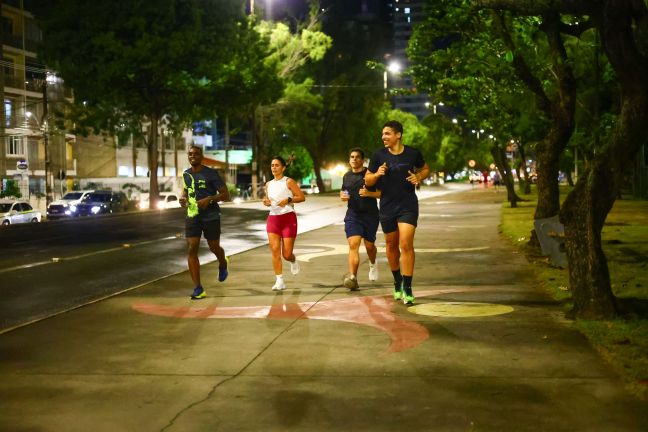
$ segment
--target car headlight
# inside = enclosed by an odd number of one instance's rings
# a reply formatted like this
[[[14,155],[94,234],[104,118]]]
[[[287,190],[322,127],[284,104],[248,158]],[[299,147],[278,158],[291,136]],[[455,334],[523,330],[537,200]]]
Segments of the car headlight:
[[[91,211],[93,214],[97,214],[101,209],[101,207],[99,206],[93,206],[91,209]]]
[[[74,213],[75,212],[77,211],[77,206],[75,205],[71,205],[69,209],[69,211]]]

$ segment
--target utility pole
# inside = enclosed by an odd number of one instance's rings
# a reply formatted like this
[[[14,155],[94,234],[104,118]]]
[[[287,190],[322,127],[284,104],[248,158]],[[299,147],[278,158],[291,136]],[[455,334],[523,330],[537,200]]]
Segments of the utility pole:
[[[52,187],[50,177],[51,171],[49,145],[48,105],[47,86],[47,80],[45,79],[42,84],[43,102],[43,114],[41,122],[41,126],[44,144],[44,151],[45,163],[44,167],[45,177],[45,184],[46,206],[49,206],[52,200]]]

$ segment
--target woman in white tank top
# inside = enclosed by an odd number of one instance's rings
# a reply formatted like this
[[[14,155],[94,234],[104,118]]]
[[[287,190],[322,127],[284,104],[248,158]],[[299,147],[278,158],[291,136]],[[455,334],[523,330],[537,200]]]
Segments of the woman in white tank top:
[[[274,156],[271,162],[271,169],[274,179],[267,182],[265,186],[265,196],[263,201],[264,205],[270,207],[270,211],[267,221],[267,230],[276,280],[271,290],[280,291],[286,288],[282,273],[282,257],[291,263],[291,273],[295,275],[299,273],[300,267],[293,252],[294,244],[297,233],[297,220],[293,204],[305,201],[305,196],[294,180],[285,176],[286,162],[281,156]]]

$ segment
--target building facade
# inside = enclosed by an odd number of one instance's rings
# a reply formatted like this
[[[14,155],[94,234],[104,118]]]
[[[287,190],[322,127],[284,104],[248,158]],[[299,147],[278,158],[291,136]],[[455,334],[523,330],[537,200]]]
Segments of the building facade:
[[[76,162],[74,158],[75,137],[53,128],[49,118],[51,110],[71,95],[56,76],[48,71],[44,65],[39,62],[36,52],[41,38],[41,33],[32,14],[27,9],[28,3],[23,0],[3,0],[1,5],[2,17],[2,65],[1,72],[3,108],[0,120],[0,174],[3,190],[11,179],[18,184],[23,198],[41,198],[45,196],[48,188],[52,195],[55,181],[63,182],[66,176],[76,176]]]
[[[64,103],[72,101],[73,94],[56,75],[38,59],[37,49],[42,37],[30,7],[30,0],[2,0],[2,61],[0,71],[4,107],[0,121],[0,186],[4,191],[10,181],[18,185],[22,197],[44,212],[47,203],[59,197],[67,191],[84,188],[90,185],[118,190],[125,184],[135,184],[148,191],[148,161],[146,144],[134,140],[120,142],[114,137],[91,135],[87,137],[73,135],[57,128],[52,113],[64,110]],[[175,189],[178,176],[187,164],[186,149],[192,142],[192,136],[173,137],[160,129],[158,173],[161,190]]]
[[[409,39],[412,34],[414,26],[425,19],[424,8],[426,0],[390,0],[390,6],[392,10],[393,40],[393,52],[389,55],[388,63],[398,64],[401,70],[406,70],[409,65],[406,50]],[[402,90],[402,94],[393,95],[392,100],[395,108],[414,114],[420,121],[430,113],[429,97],[426,93],[416,88],[411,78],[405,74],[394,72],[387,70],[385,82],[388,88],[397,88]]]

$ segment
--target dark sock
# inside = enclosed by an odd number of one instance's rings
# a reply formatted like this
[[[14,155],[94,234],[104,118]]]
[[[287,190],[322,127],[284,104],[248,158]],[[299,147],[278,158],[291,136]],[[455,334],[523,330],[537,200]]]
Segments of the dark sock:
[[[407,289],[411,291],[412,289],[412,278],[415,276],[403,276],[403,288]]]
[[[394,285],[396,290],[400,290],[403,279],[402,275],[401,277],[400,269],[396,269],[398,270],[392,270],[392,272],[394,279]]]

